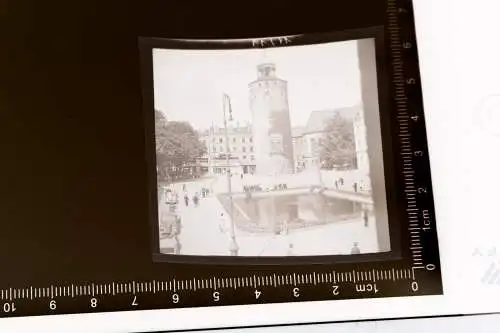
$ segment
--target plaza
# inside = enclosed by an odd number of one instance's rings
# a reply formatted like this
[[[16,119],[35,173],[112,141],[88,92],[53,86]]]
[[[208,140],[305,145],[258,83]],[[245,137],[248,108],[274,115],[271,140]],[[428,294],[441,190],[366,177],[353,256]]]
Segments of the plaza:
[[[359,245],[361,253],[370,253],[377,252],[378,247],[375,229],[374,217],[370,214],[367,227],[361,214],[351,214],[348,219],[340,219],[326,223],[317,223],[286,231],[274,232],[273,228],[254,229],[243,226],[240,222],[235,224],[235,235],[239,249],[238,256],[258,256],[329,255],[349,255],[355,242]],[[228,256],[231,238],[227,228],[231,223],[227,210],[218,198],[217,187],[213,185],[221,180],[207,178],[201,180],[170,185],[171,190],[182,193],[183,188],[189,196],[200,193],[202,188],[213,188],[215,192],[210,192],[208,196],[200,199],[199,206],[195,206],[191,199],[187,207],[181,199],[178,205],[178,212],[182,220],[182,227],[179,239],[181,249],[179,254],[211,256]],[[171,239],[160,240],[160,249],[167,247],[171,244]],[[165,202],[159,203],[166,206]],[[236,213],[233,218],[237,219]]]

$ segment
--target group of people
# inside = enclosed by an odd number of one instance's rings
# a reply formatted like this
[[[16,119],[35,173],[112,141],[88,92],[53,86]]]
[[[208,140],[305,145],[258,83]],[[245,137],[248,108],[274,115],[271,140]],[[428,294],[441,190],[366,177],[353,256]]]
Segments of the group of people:
[[[362,182],[360,182],[356,181],[352,183],[352,190],[357,193],[358,192],[364,192],[366,189]],[[334,183],[336,189],[344,189],[345,183],[345,182],[344,178],[340,177],[341,178],[336,179]]]
[[[201,198],[205,198],[209,195],[210,191],[208,188],[202,187],[200,192],[195,192],[193,196],[190,199],[187,189],[186,184],[183,184],[182,189],[182,190],[184,194],[184,202],[186,207],[188,207],[191,201],[194,205],[196,207],[198,206]]]

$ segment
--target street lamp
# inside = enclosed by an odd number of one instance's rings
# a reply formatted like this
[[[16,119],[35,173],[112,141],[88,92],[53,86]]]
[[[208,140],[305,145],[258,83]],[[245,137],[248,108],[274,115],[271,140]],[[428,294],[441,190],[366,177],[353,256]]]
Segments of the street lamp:
[[[230,231],[230,242],[229,249],[231,256],[238,256],[238,252],[239,248],[236,241],[235,232],[235,228],[233,214],[233,203],[231,177],[229,154],[230,150],[227,124],[227,120],[232,121],[232,113],[229,95],[225,94],[223,96],[223,111],[224,127],[225,135],[226,157],[226,170],[228,186],[229,204]],[[227,110],[228,115],[225,114]]]

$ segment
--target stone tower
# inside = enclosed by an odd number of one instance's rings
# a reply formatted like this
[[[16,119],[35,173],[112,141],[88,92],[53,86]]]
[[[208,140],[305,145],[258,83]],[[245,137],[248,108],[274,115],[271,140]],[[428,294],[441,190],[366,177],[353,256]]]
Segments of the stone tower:
[[[250,106],[252,114],[252,127],[255,153],[256,173],[264,175],[276,175],[293,172],[293,151],[291,127],[288,100],[287,82],[281,79],[276,76],[276,66],[272,63],[263,63],[257,66],[257,79],[249,84],[250,96]]]

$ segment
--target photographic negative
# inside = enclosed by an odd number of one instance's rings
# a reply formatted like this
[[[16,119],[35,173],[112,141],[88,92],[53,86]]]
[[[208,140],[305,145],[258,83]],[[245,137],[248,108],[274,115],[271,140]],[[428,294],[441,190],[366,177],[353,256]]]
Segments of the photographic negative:
[[[156,233],[159,254],[171,255],[247,257],[299,257],[371,254],[391,251],[378,98],[375,37],[297,45],[289,44],[276,46],[252,42],[249,48],[183,48],[153,47],[152,52],[152,74],[154,93],[154,108],[145,111],[154,113],[154,136],[156,179]]]

